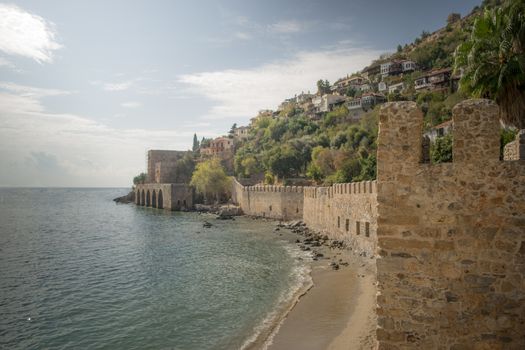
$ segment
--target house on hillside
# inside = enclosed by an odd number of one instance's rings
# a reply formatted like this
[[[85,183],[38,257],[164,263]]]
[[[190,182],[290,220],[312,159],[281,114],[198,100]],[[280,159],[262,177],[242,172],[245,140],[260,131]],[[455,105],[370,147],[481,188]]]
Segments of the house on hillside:
[[[428,137],[433,143],[437,137],[441,137],[451,133],[453,129],[453,123],[452,119],[447,121],[443,122],[435,126],[425,133],[424,132],[424,136]]]
[[[382,81],[378,83],[378,90],[380,93],[384,92],[388,90],[388,87],[386,83]]]
[[[403,66],[401,61],[395,60],[391,61],[381,64],[381,75],[384,77],[398,75],[402,73],[403,71]]]
[[[237,127],[233,130],[234,132],[234,137],[236,137],[238,139],[244,139],[248,137],[249,133],[249,127],[247,126],[239,126],[241,127]]]
[[[386,102],[386,98],[384,95],[376,93],[364,93],[361,97],[353,99],[347,101],[346,106],[349,112],[350,119],[354,121],[359,120],[364,113],[372,109],[375,105]]]
[[[402,69],[403,73],[414,71],[415,71],[417,67],[415,62],[410,60],[404,60],[400,63],[402,63]]]
[[[210,141],[209,145],[200,149],[201,157],[217,157],[221,159],[228,169],[233,165],[234,143],[233,139],[225,137],[219,137]]]
[[[328,112],[332,111],[335,107],[343,104],[346,98],[342,96],[333,94],[328,94],[321,96],[317,96],[312,99],[312,103],[315,109],[315,112],[319,113]]]
[[[381,72],[381,65],[379,64],[373,64],[369,66],[364,68],[361,73],[364,78],[369,79],[370,79],[370,77],[377,75]]]
[[[310,92],[307,93],[301,92],[301,94],[300,94],[295,97],[295,102],[298,104],[303,104],[311,101],[312,99],[315,95],[311,94],[310,93]]]
[[[452,70],[450,68],[446,68],[428,72],[428,73],[414,81],[414,86],[416,91],[436,91],[443,90],[447,89],[451,87],[451,74]]]
[[[403,82],[398,82],[400,83],[393,84],[388,87],[388,90],[389,94],[397,94],[402,92],[405,88],[405,83]]]
[[[356,90],[363,90],[363,86],[369,83],[368,79],[361,76],[355,76],[351,77],[348,77],[344,79],[339,80],[331,87],[331,91],[340,95],[345,95],[348,88],[352,88]]]

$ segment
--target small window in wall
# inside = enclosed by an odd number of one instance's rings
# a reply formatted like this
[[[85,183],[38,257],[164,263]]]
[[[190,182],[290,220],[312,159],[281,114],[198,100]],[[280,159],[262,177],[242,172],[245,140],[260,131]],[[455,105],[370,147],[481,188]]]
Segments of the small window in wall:
[[[183,200],[183,205],[186,206],[186,200]]]
[[[272,210],[272,206],[270,204],[269,209],[270,213]]]
[[[337,227],[340,228],[340,218],[338,215],[337,222]]]
[[[360,222],[358,221],[356,221],[356,235],[360,235]]]
[[[177,200],[177,205],[181,206],[180,205],[180,200]]]
[[[299,210],[297,206],[296,211],[296,213],[299,213]]]
[[[346,219],[345,226],[346,232],[350,231],[349,230],[349,219]]]
[[[365,224],[365,235],[366,237],[370,237],[370,224],[371,223],[367,222]]]

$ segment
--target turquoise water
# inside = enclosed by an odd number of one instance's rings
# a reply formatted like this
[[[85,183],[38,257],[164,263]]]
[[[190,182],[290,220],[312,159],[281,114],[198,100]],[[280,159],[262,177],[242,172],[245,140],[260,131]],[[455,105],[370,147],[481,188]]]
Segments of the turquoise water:
[[[308,279],[308,270],[295,247],[276,238],[272,223],[242,218],[232,221],[220,221],[194,213],[177,213],[114,203],[112,199],[127,192],[123,189],[0,189],[0,348],[17,349],[160,349],[238,349],[272,321],[272,312],[278,304],[288,302],[292,292]],[[215,225],[205,230],[201,224],[206,219]]]

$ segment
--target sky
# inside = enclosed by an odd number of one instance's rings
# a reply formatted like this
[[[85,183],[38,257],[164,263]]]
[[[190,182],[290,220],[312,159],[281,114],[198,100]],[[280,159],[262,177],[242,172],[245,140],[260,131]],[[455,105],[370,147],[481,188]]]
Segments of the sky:
[[[381,54],[394,51],[398,44],[410,43],[425,30],[431,32],[444,26],[448,13],[468,14],[480,0],[286,0],[170,1],[28,0],[0,3],[0,186],[51,187],[129,187],[133,177],[146,169],[146,152],[150,149],[191,149],[194,132],[199,138],[220,136],[228,131],[233,123],[244,125],[262,109],[275,109],[281,101],[302,92],[315,91],[319,78],[332,81],[362,69]]]

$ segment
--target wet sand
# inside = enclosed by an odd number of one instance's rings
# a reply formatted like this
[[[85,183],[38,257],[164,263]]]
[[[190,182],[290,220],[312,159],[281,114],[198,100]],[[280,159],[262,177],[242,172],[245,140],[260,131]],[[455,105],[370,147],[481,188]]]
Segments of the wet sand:
[[[374,334],[376,321],[374,312],[376,295],[374,259],[356,257],[347,252],[340,252],[337,258],[349,262],[349,266],[341,266],[340,270],[335,271],[330,268],[329,264],[333,259],[323,259],[313,263],[312,277],[314,285],[299,301],[286,317],[268,348],[270,350],[317,350],[322,349],[337,350],[372,349],[376,347]],[[332,256],[338,253],[328,252]]]

